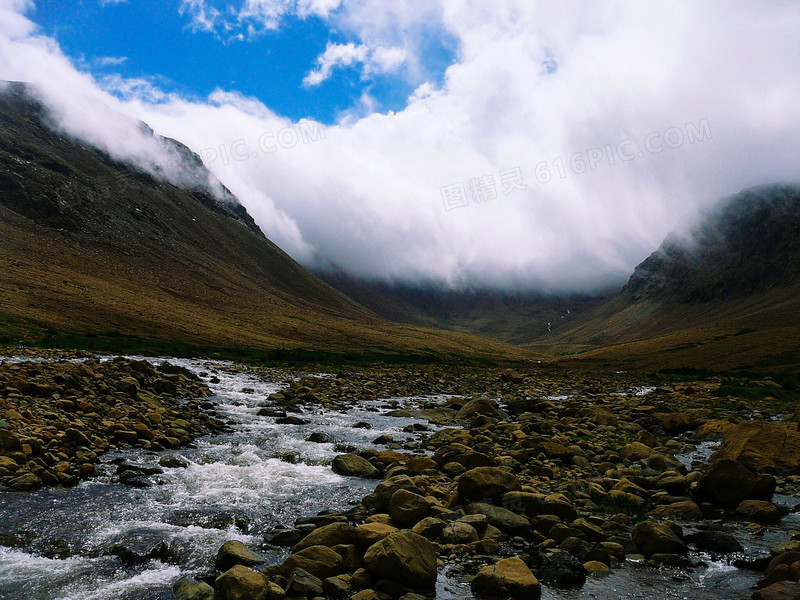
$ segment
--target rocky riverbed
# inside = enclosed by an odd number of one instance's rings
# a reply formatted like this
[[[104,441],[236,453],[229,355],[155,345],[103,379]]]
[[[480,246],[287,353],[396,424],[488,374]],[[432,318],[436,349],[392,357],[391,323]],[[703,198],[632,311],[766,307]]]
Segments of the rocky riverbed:
[[[430,367],[353,370],[322,376],[236,367],[252,379],[286,381],[262,399],[243,402],[249,429],[237,429],[228,412],[227,425],[238,435],[266,428],[302,433],[301,444],[280,453],[282,462],[315,462],[361,499],[346,509],[332,497],[319,496],[312,515],[298,515],[293,526],[273,521],[232,527],[207,558],[184,563],[172,593],[177,599],[320,597],[386,600],[396,598],[485,596],[527,598],[655,597],[714,598],[799,598],[800,524],[796,512],[800,446],[794,400],[769,379],[746,384],[776,392],[753,399],[724,393],[731,386],[720,379],[648,378],[624,374],[565,373],[537,368],[530,372]],[[212,419],[192,402],[179,404],[200,419]],[[307,447],[319,449],[318,459],[309,459]]]

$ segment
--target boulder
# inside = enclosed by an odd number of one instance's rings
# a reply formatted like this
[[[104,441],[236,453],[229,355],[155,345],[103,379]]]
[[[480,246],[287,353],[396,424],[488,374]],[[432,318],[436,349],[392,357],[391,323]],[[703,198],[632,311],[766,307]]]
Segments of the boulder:
[[[343,454],[335,457],[332,462],[332,469],[334,473],[345,476],[350,476],[370,479],[380,477],[380,472],[367,460],[359,456],[352,454]]]
[[[461,475],[458,481],[458,493],[460,497],[475,500],[500,497],[509,492],[521,490],[521,485],[516,475],[504,469],[497,467],[478,467],[468,471]]]
[[[502,499],[502,506],[515,512],[525,513],[528,517],[534,517],[542,515],[554,515],[563,520],[573,520],[577,517],[577,512],[573,505],[563,496],[559,494],[555,494],[548,496],[526,492],[518,492],[514,491],[504,495]]]
[[[426,517],[417,523],[412,529],[412,531],[429,539],[434,539],[439,536],[446,524],[443,520],[435,517]]]
[[[300,568],[318,578],[322,579],[339,574],[343,560],[341,556],[333,550],[325,546],[311,546],[293,554],[283,563],[283,571],[285,576],[291,576],[295,569]]]
[[[172,588],[174,600],[214,600],[215,594],[214,589],[206,583],[197,581],[190,577],[182,577],[174,583]]]
[[[577,558],[566,552],[553,552],[542,557],[540,569],[541,577],[547,582],[560,587],[578,587],[583,585],[586,580],[586,571],[583,565]]]
[[[784,581],[776,583],[757,591],[753,595],[753,600],[800,600],[800,583]]]
[[[753,500],[744,500],[737,506],[736,511],[737,514],[753,521],[763,523],[778,523],[781,519],[781,515],[779,509],[773,504],[767,501]]]
[[[399,489],[392,495],[389,505],[389,513],[393,521],[403,526],[412,526],[428,515],[433,503],[426,498],[420,495],[405,489]]]
[[[298,597],[315,597],[323,595],[323,581],[319,578],[312,575],[301,568],[296,568],[292,574],[288,581],[286,590],[288,595]]]
[[[386,579],[400,583],[413,589],[424,590],[430,590],[434,588],[437,577],[437,562],[436,553],[432,544],[425,538],[408,530],[404,530],[393,533],[371,546],[364,555],[364,563],[367,569],[378,579]]]
[[[680,519],[687,520],[703,520],[703,515],[701,509],[693,500],[685,500],[657,507],[653,512],[654,516]]]
[[[686,545],[668,525],[654,522],[655,521],[645,521],[637,524],[632,531],[631,538],[633,542],[637,547],[640,553],[649,558],[654,554],[684,554],[687,550]]]
[[[479,540],[479,536],[475,528],[470,524],[456,521],[448,524],[443,528],[440,537],[443,542],[449,544],[468,544]]]
[[[541,586],[539,582],[527,566],[520,558],[514,557],[498,561],[496,564],[485,567],[478,572],[471,582],[471,590],[477,597],[512,597],[518,599],[529,599],[538,600],[541,595]]]
[[[358,542],[363,548],[367,548],[371,546],[389,535],[398,531],[396,527],[383,523],[374,522],[361,525],[356,528]]]
[[[249,566],[253,566],[264,563],[265,559],[261,556],[249,550],[242,542],[236,541],[227,541],[218,551],[215,561],[215,566],[219,571],[224,572],[237,565]]]
[[[685,540],[696,545],[699,550],[725,555],[737,552],[742,552],[743,548],[736,538],[729,533],[721,531],[709,530],[704,530],[685,536]]]
[[[477,416],[486,416],[501,419],[509,417],[506,413],[500,410],[496,401],[486,398],[477,398],[466,403],[458,412],[455,417],[457,421],[469,421]]]
[[[722,458],[713,462],[697,483],[696,496],[698,500],[710,502],[716,506],[733,509],[746,499],[767,500],[771,498],[777,484],[773,477],[766,475],[761,475],[743,463],[726,458]]]
[[[331,547],[342,544],[343,545],[355,544],[357,540],[356,528],[347,523],[341,522],[336,522],[317,528],[295,545],[292,551],[297,552],[311,546],[321,545],[322,546]]]
[[[800,474],[800,432],[795,424],[776,422],[749,421],[741,423],[726,435],[723,444],[712,456],[712,460],[730,459],[738,461],[756,470],[769,470],[786,474]]]
[[[219,593],[223,600],[268,600],[270,587],[267,578],[263,574],[242,565],[237,565],[224,573],[217,578],[214,586]]]
[[[486,516],[490,524],[496,527],[501,531],[513,534],[527,532],[530,528],[530,521],[526,518],[504,508],[485,503],[474,503],[466,506],[464,510],[467,515],[473,515],[477,514]]]

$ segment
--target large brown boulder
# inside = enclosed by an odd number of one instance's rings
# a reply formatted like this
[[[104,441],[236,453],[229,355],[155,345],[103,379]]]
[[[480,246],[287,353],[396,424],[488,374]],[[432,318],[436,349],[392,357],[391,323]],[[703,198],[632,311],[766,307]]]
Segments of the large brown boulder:
[[[466,403],[459,411],[456,415],[456,420],[461,421],[468,421],[477,416],[487,416],[495,418],[508,418],[507,414],[500,410],[496,401],[486,398],[477,398]]]
[[[800,583],[786,581],[779,582],[757,591],[753,595],[753,600],[800,600]]]
[[[293,549],[294,553],[306,548],[317,545],[332,547],[342,544],[346,545],[355,544],[357,540],[356,528],[347,523],[337,522],[316,529],[310,533],[297,544]]]
[[[499,497],[509,492],[521,490],[521,485],[516,475],[504,469],[497,467],[478,467],[465,472],[458,481],[458,493],[460,497],[474,500]]]
[[[316,546],[311,546],[293,554],[283,563],[283,570],[286,577],[291,576],[295,569],[299,568],[312,575],[320,579],[324,579],[328,577],[340,574],[343,560],[340,554],[325,546],[318,545]]]
[[[483,568],[474,578],[471,583],[472,592],[479,597],[511,597],[519,599],[529,599],[538,600],[541,595],[541,586],[539,582],[527,566],[520,558],[514,557],[501,560],[495,564]]]
[[[729,459],[741,462],[756,470],[769,470],[786,474],[800,474],[800,434],[797,423],[789,423],[754,421],[748,421],[740,424],[727,434],[722,445],[712,456],[712,460]]]
[[[215,565],[218,570],[222,572],[226,571],[236,565],[253,566],[264,563],[266,559],[263,557],[249,550],[243,543],[234,540],[226,542],[219,550],[215,560]]]
[[[433,545],[425,538],[408,530],[403,530],[391,534],[370,547],[364,555],[364,565],[378,579],[386,579],[397,582],[413,589],[424,590],[430,590],[434,588],[437,577],[437,559]]]
[[[632,540],[642,554],[649,557],[655,554],[684,554],[687,549],[686,545],[669,525],[650,521],[644,521],[635,526],[631,535]]]
[[[350,476],[364,478],[376,478],[380,477],[380,472],[367,460],[359,456],[353,454],[337,455],[332,462],[332,469],[334,473],[345,476]]]
[[[412,526],[428,515],[433,503],[426,498],[420,495],[405,489],[399,489],[392,495],[389,505],[389,513],[393,521],[402,526]]]
[[[724,458],[715,461],[698,481],[696,492],[697,499],[701,501],[707,501],[717,506],[734,509],[743,501],[748,499],[765,500],[770,500],[777,484],[773,477],[759,474],[745,464],[731,459]]]
[[[242,565],[236,565],[216,579],[215,584],[216,589],[224,600],[268,600],[270,591],[269,581],[263,574]]]

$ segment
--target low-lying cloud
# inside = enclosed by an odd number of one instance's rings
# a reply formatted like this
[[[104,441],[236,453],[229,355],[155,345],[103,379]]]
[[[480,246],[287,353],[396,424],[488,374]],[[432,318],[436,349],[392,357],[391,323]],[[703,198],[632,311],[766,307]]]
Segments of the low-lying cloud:
[[[141,118],[161,134],[178,139],[202,154],[210,170],[238,197],[271,239],[308,267],[337,267],[355,276],[385,281],[438,283],[452,287],[535,289],[542,291],[590,291],[618,283],[674,229],[688,225],[709,203],[740,188],[770,181],[799,179],[800,99],[800,4],[785,2],[590,3],[577,7],[520,0],[492,4],[447,0],[432,3],[346,0],[333,4],[329,16],[369,47],[403,48],[403,60],[410,66],[421,60],[407,31],[435,28],[458,41],[460,49],[441,86],[422,80],[402,112],[371,113],[369,97],[333,125],[293,122],[233,90],[220,90],[200,101],[116,81],[118,99],[74,65],[22,15],[32,7],[23,0],[0,0],[0,77],[37,83],[67,130],[119,156],[152,157],[130,137],[129,123]],[[502,173],[516,170],[525,184],[503,194]],[[448,205],[447,187],[462,184],[465,195],[459,206]],[[224,160],[218,149],[236,149]]]

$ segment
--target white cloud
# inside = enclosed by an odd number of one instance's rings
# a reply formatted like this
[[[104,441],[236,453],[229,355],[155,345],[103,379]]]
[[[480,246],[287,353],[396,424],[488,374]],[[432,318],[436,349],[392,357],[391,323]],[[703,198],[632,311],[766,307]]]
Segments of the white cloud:
[[[129,0],[98,0],[99,4],[102,6],[115,5],[125,3]]]
[[[207,101],[191,101],[173,95],[154,99],[152,90],[132,88],[123,102],[106,95],[90,77],[76,72],[52,40],[36,35],[18,13],[28,3],[6,1],[0,13],[0,78],[37,81],[73,132],[123,153],[136,148],[112,113],[117,110],[145,120],[160,133],[179,139],[197,151],[208,149],[207,166],[235,193],[274,241],[307,265],[333,263],[356,275],[393,280],[430,280],[459,285],[535,286],[546,289],[586,290],[624,276],[674,228],[691,221],[703,205],[745,186],[777,180],[797,180],[800,161],[800,77],[795,60],[800,54],[800,5],[795,3],[610,1],[576,6],[526,0],[506,0],[490,5],[474,0],[442,0],[423,3],[406,0],[345,0],[327,16],[355,42],[348,48],[336,47],[315,69],[323,80],[336,66],[379,64],[413,70],[429,33],[445,31],[458,41],[458,56],[440,84],[424,78],[405,109],[392,114],[362,114],[370,99],[310,143],[292,142],[291,129],[299,127],[255,100],[220,90]],[[501,170],[520,167],[528,189],[446,212],[439,188],[489,174],[499,183]],[[707,122],[710,139],[664,146],[664,138]],[[243,160],[221,159],[220,149],[236,145]],[[405,62],[395,59],[377,48],[404,48]],[[263,145],[288,129],[285,147]],[[643,145],[653,131],[659,135],[661,150]],[[111,107],[98,112],[86,97]]]

